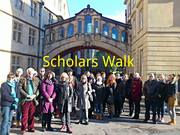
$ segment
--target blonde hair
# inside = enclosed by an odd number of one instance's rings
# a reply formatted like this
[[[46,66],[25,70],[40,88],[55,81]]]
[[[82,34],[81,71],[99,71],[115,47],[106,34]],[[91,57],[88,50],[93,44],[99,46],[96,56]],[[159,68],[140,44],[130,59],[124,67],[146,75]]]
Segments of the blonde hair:
[[[69,77],[67,73],[65,72],[63,72],[60,76],[60,81],[62,77],[66,78],[66,81],[69,81]]]
[[[84,73],[81,77],[81,79],[82,81],[82,78],[86,78],[87,81],[87,77]]]

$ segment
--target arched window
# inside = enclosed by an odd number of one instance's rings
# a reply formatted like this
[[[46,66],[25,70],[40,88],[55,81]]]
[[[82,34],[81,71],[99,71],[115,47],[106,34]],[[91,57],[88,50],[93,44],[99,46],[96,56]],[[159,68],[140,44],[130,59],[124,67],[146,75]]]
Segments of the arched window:
[[[128,35],[126,31],[123,31],[121,35],[121,41],[125,43],[129,42],[128,41]]]
[[[84,27],[84,32],[87,33],[92,33],[92,17],[90,15],[86,15],[85,18],[84,24],[85,22]]]
[[[99,23],[96,19],[94,22],[94,33],[99,33]]]
[[[73,24],[69,24],[68,26],[67,33],[67,37],[69,37],[73,36],[74,32],[74,25]]]
[[[109,26],[107,24],[103,24],[103,35],[108,36],[109,34]]]
[[[59,35],[59,39],[63,39],[64,37],[64,27],[59,28],[59,32],[58,30]]]
[[[118,40],[118,29],[114,27],[112,29],[112,39]]]

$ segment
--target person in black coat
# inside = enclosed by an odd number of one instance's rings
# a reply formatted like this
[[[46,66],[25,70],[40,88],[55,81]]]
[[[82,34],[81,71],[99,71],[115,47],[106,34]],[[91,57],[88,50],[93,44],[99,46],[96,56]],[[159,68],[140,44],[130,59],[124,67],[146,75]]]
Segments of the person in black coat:
[[[131,117],[133,115],[134,107],[133,102],[131,97],[132,91],[132,83],[134,74],[132,73],[130,73],[129,78],[125,83],[125,96],[128,100],[129,104],[129,116]]]
[[[159,122],[163,122],[164,124],[164,113],[165,99],[165,76],[162,74],[161,73],[158,77],[158,91],[157,104],[157,108],[158,120]]]
[[[9,135],[10,133],[10,129],[12,120],[13,112],[17,109],[18,105],[19,97],[20,97],[20,93],[17,86],[17,82],[15,82],[15,75],[13,73],[9,73],[7,77],[7,82],[4,82],[1,86],[1,111],[2,115],[1,130],[0,134],[3,135]]]
[[[150,109],[152,109],[153,117],[152,119],[154,124],[156,124],[156,115],[157,103],[158,87],[158,83],[156,79],[155,80],[155,76],[152,72],[150,75],[149,73],[149,78],[144,84],[143,93],[144,91],[145,101],[145,107],[146,111],[145,114],[145,118],[144,122],[148,122],[148,121],[150,118]]]
[[[102,83],[102,78],[100,74],[99,76],[98,74],[97,79],[93,87],[93,90],[95,90],[95,98],[94,103],[95,101],[95,107],[96,119],[102,119],[103,113],[103,107],[104,93],[103,94],[105,87],[105,86],[103,82]]]
[[[115,113],[115,117],[120,117],[118,116],[122,113],[124,101],[125,101],[125,85],[122,79],[123,78],[119,78],[119,76],[116,80],[117,84],[117,86],[114,92],[114,101]]]

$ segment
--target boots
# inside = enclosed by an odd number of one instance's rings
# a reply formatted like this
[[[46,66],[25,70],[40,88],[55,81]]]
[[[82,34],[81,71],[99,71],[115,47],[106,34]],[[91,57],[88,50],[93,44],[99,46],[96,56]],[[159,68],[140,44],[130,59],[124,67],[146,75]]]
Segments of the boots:
[[[167,123],[170,125],[176,125],[176,120],[173,119],[169,122]]]
[[[72,132],[72,131],[68,125],[67,126],[67,133],[71,134]]]

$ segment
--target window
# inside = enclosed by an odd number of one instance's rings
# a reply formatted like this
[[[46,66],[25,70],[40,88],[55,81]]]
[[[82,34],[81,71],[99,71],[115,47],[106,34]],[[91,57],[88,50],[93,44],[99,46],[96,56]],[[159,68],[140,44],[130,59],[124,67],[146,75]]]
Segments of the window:
[[[67,33],[67,37],[69,37],[73,36],[74,32],[74,25],[73,24],[69,24],[68,27]]]
[[[21,67],[20,66],[20,57],[18,56],[12,56],[11,59],[11,68],[12,72],[15,72],[17,68]]]
[[[132,31],[134,37],[136,33],[136,22],[135,17],[132,22]]]
[[[131,4],[130,2],[127,6],[127,16],[129,17],[131,13]]]
[[[52,24],[53,22],[53,17],[51,13],[49,13],[49,21],[48,19],[49,24]]]
[[[60,27],[62,28],[59,28],[59,39],[63,39],[64,37],[64,27]]]
[[[99,23],[96,19],[94,22],[94,33],[99,33]]]
[[[142,8],[139,12],[139,29],[142,29],[143,27],[143,10]]]
[[[23,25],[17,22],[14,22],[13,31],[13,40],[17,42],[22,43],[22,27]]]
[[[15,7],[21,11],[23,10],[23,3],[24,5],[23,0],[15,0]]]
[[[49,42],[54,42],[55,40],[55,33],[56,32],[52,31],[51,30],[49,38]]]
[[[29,28],[29,39],[28,43],[30,46],[34,46],[35,44],[35,40],[36,30],[35,30],[31,28]]]
[[[131,0],[131,7],[133,10],[134,6],[135,8],[136,0]]]
[[[78,33],[82,33],[82,21],[80,20],[78,20]]]
[[[116,40],[118,40],[118,32],[117,28],[113,27],[115,28],[112,28],[112,38]]]
[[[139,72],[142,77],[143,74],[143,49],[140,49],[140,72]]]
[[[121,35],[121,40],[123,43],[127,43],[128,41],[128,35],[126,31],[123,31]]]
[[[92,17],[90,15],[86,15],[85,18],[85,23],[84,27],[85,29],[85,33],[92,33]]]
[[[29,14],[33,17],[37,16],[36,15],[36,11],[37,5],[35,1],[31,0],[31,8],[30,6],[31,14]]]
[[[34,67],[34,58],[29,57],[28,60],[28,64],[27,62],[28,67]]]
[[[109,32],[109,26],[107,24],[103,24],[103,35],[108,36]]]

